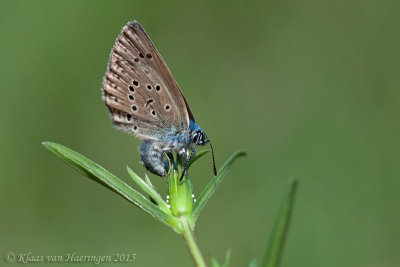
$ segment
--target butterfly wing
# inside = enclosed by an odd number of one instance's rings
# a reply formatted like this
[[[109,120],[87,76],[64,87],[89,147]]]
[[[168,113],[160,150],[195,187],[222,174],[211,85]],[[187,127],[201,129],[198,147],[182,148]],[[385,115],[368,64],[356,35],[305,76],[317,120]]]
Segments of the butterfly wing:
[[[168,68],[152,42],[142,27],[138,22],[134,21],[124,26],[111,52],[107,71],[103,80],[103,99],[111,114],[112,121],[114,125],[143,139],[159,140],[163,134],[174,129],[188,129],[189,121],[193,116],[182,93]]]

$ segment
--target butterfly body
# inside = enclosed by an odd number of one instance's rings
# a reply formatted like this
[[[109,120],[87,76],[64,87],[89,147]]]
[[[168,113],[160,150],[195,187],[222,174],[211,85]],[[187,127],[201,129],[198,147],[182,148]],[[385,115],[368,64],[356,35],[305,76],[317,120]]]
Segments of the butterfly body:
[[[167,153],[176,152],[187,157],[190,151],[194,152],[195,145],[204,145],[210,141],[196,122],[187,102],[167,66],[143,28],[138,22],[134,21],[124,26],[111,52],[107,71],[103,80],[103,94],[102,98],[109,110],[113,124],[118,128],[133,134],[144,141],[140,147],[141,161],[148,170],[157,175],[164,177],[166,173],[163,158]]]
[[[141,159],[142,164],[151,172],[163,177],[166,175],[165,166],[163,160],[164,154],[169,153],[176,152],[187,157],[189,154],[190,150],[192,150],[194,145],[200,145],[199,142],[205,142],[205,140],[197,138],[198,133],[203,131],[195,122],[191,120],[190,123],[190,127],[187,129],[180,129],[176,131],[172,131],[161,136],[159,140],[146,140],[142,143],[140,147]]]

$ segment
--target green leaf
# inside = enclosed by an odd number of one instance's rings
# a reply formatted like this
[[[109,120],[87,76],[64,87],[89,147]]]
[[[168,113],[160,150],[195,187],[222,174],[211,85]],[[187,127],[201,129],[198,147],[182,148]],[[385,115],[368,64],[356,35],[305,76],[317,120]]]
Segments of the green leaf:
[[[136,184],[147,194],[154,200],[165,213],[171,213],[170,209],[168,208],[167,204],[162,198],[157,191],[155,191],[151,183],[151,186],[147,183],[134,172],[128,167],[127,166],[127,170],[129,174]]]
[[[293,208],[295,194],[298,182],[297,180],[293,179],[291,181],[289,190],[280,208],[278,215],[276,219],[275,224],[269,239],[268,246],[264,262],[262,266],[267,267],[275,267],[279,266],[282,255],[283,250],[286,237],[288,232],[290,220]]]
[[[152,203],[148,199],[132,188],[120,179],[99,165],[78,153],[62,145],[51,142],[43,142],[43,144],[46,148],[79,172],[84,175],[110,189],[118,194],[127,200],[165,224],[173,228],[176,232],[181,232],[176,228],[179,223],[177,219],[161,210],[160,208]]]
[[[211,258],[211,262],[213,267],[229,267],[230,258],[231,254],[231,250],[230,249],[226,252],[225,261],[221,264],[219,264],[218,260],[214,257]]]
[[[257,267],[257,260],[254,258],[250,261],[249,266],[250,267]]]
[[[231,250],[229,249],[226,254],[224,263],[220,266],[222,267],[229,267],[230,258],[231,254]]]
[[[220,265],[215,257],[212,257],[211,259],[212,267],[221,267],[221,265]]]
[[[147,184],[153,188],[156,193],[157,191],[157,194],[161,196],[154,185],[152,184],[150,179],[147,175],[146,173],[145,176],[145,180]]]
[[[225,176],[235,160],[240,157],[246,155],[246,151],[240,150],[233,153],[230,158],[226,161],[218,171],[217,176],[213,177],[208,183],[202,191],[197,199],[197,201],[194,206],[191,216],[190,220],[192,225],[194,225],[201,211],[205,206],[207,202],[211,197],[216,190],[218,186],[223,180]]]

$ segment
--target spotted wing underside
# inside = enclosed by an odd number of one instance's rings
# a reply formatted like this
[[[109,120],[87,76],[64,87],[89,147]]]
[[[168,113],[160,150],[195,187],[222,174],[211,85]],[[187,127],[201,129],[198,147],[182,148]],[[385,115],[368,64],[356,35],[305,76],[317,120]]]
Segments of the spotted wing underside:
[[[103,80],[103,99],[110,112],[112,121],[114,125],[135,135],[142,139],[158,140],[162,134],[173,129],[188,129],[189,121],[193,116],[182,93],[167,66],[143,28],[138,22],[134,21],[125,25],[117,38],[111,52],[107,70]]]

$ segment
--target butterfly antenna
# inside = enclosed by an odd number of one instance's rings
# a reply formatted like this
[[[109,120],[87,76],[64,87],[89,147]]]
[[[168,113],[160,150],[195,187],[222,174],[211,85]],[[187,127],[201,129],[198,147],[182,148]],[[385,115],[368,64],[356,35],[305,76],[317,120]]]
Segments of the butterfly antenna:
[[[214,152],[213,147],[211,141],[208,137],[209,136],[205,135],[206,136],[208,140],[207,140],[210,145],[210,146],[212,153],[213,166],[213,170],[215,177],[217,174],[217,172],[215,162]]]

